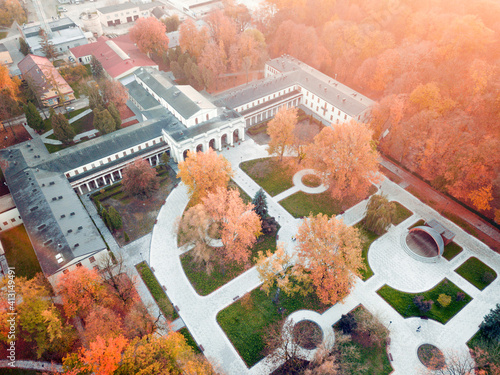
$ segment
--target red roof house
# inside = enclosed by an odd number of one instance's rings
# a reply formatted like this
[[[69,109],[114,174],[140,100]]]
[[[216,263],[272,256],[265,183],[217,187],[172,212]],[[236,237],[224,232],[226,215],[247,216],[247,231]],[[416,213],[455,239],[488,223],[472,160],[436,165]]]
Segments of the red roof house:
[[[18,67],[22,75],[23,79],[29,83],[45,107],[55,107],[70,102],[75,99],[74,92],[68,83],[64,79],[50,61],[45,57],[29,54],[18,63]]]
[[[141,67],[153,67],[158,69],[158,65],[145,54],[139,51],[138,47],[131,41],[129,35],[127,34],[112,39],[104,36],[99,37],[96,42],[71,48],[70,50],[75,60],[83,64],[89,63],[93,55],[100,63],[107,75],[112,79],[118,80],[132,73],[137,69]]]

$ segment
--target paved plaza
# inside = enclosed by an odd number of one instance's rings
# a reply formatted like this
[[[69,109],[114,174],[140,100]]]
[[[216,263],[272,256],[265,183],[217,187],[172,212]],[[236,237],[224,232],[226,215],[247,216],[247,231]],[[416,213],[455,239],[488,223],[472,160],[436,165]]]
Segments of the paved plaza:
[[[475,333],[484,316],[499,302],[500,290],[500,277],[481,291],[453,271],[471,256],[475,256],[500,274],[500,256],[478,240],[470,235],[388,179],[383,179],[378,190],[386,195],[390,201],[397,201],[413,212],[412,216],[396,226],[392,226],[387,233],[372,243],[367,259],[375,275],[365,281],[359,279],[351,293],[342,304],[336,304],[322,314],[307,312],[295,312],[294,316],[310,316],[327,332],[342,316],[361,303],[390,330],[391,342],[389,348],[393,361],[394,374],[408,375],[422,373],[426,369],[418,360],[417,349],[421,344],[430,343],[441,349],[445,354],[453,352],[468,355],[466,343]],[[189,200],[186,186],[180,184],[168,197],[160,212],[151,237],[150,253],[142,256],[150,261],[150,265],[182,319],[209,360],[229,375],[258,374],[269,374],[276,366],[264,359],[249,369],[218,324],[216,319],[217,313],[261,284],[255,266],[207,296],[198,295],[184,273],[180,259],[181,250],[177,246],[175,227],[176,220],[183,212]],[[439,283],[443,278],[447,278],[473,298],[462,310],[444,325],[435,321],[416,318],[404,319],[375,292],[385,284],[405,292],[424,292]],[[436,219],[456,234],[454,241],[463,248],[462,252],[450,261],[441,258],[435,263],[424,263],[410,257],[403,249],[401,242],[409,227],[420,219],[429,220]],[[238,167],[240,162],[268,156],[265,146],[257,145],[250,139],[221,153],[230,161],[235,172],[234,181],[252,198],[260,187]],[[295,244],[292,240],[302,220],[293,218],[278,201],[304,188],[299,177],[294,179],[295,186],[273,198],[267,195],[269,214],[277,219],[280,225],[279,239],[285,242],[287,251],[293,252]],[[367,202],[365,200],[340,215],[348,225],[354,225],[363,218]]]

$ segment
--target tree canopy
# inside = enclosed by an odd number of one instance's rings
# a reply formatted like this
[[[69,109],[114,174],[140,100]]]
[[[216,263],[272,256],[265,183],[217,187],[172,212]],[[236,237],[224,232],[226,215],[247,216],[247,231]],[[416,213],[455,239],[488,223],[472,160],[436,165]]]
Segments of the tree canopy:
[[[147,54],[149,56],[154,52],[160,56],[168,50],[169,40],[166,34],[166,24],[153,17],[149,17],[145,18],[141,17],[135,21],[135,25],[129,30],[129,34],[132,41],[137,44],[140,51]]]
[[[139,158],[132,163],[126,166],[123,171],[122,185],[124,190],[128,193],[133,195],[146,197],[151,195],[153,191],[158,189],[159,183],[155,168],[152,167],[147,160]]]

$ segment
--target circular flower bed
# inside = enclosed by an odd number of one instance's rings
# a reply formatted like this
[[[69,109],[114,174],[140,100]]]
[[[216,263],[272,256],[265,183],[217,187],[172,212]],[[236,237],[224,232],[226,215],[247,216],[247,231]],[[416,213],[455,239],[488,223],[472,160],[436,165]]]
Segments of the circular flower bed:
[[[295,341],[298,345],[305,349],[311,350],[317,348],[323,340],[323,333],[321,328],[317,324],[313,322],[308,320],[304,320],[299,322],[294,326],[293,333]]]
[[[314,188],[320,186],[322,183],[321,179],[317,176],[313,174],[308,174],[302,177],[302,182],[305,186]]]
[[[435,346],[430,344],[424,344],[419,347],[417,351],[418,357],[422,364],[428,368],[432,370],[437,370],[442,369],[445,365],[445,359],[442,351]]]

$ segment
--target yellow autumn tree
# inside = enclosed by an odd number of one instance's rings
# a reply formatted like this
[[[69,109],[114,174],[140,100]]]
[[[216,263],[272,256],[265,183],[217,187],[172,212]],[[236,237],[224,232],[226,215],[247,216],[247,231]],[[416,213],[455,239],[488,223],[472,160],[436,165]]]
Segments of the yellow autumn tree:
[[[208,193],[213,192],[219,187],[227,188],[228,184],[234,173],[228,160],[221,155],[217,155],[217,153],[210,148],[207,152],[199,152],[195,153],[188,151],[186,159],[178,164],[179,171],[177,175],[188,188],[193,204],[199,203],[203,197],[207,196]]]

